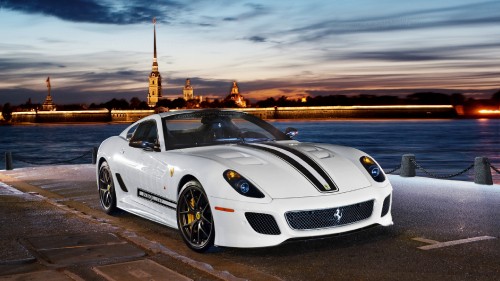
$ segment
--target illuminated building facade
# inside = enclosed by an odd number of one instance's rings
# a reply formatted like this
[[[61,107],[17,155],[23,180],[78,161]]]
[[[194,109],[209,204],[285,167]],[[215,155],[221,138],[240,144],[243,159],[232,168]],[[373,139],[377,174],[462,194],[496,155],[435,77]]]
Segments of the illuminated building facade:
[[[192,85],[191,87],[191,83],[190,79],[186,79],[185,85],[183,89],[183,97],[186,101],[194,99],[194,91]]]
[[[226,100],[233,100],[238,107],[246,107],[247,105],[245,100],[241,94],[240,93],[239,88],[236,81],[233,81],[233,82],[230,93],[225,99]]]
[[[155,107],[158,100],[162,98],[162,93],[161,76],[158,70],[157,56],[156,45],[156,19],[153,19],[154,29],[154,55],[153,59],[152,70],[149,76],[149,87],[147,99],[147,102],[150,107]]]

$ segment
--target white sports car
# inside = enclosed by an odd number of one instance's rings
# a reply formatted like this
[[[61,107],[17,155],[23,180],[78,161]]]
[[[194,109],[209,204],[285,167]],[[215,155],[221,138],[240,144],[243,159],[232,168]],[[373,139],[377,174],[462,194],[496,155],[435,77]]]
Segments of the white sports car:
[[[179,230],[187,246],[196,251],[202,252],[214,245],[233,247],[261,247],[277,245],[287,240],[316,237],[352,231],[375,225],[392,226],[391,205],[392,187],[377,162],[365,153],[353,148],[328,144],[302,143],[291,139],[298,131],[289,127],[284,134],[268,123],[251,115],[236,111],[211,109],[176,111],[148,116],[131,125],[118,136],[110,137],[102,143],[98,151],[97,180],[100,202],[105,211],[110,214],[118,208]]]

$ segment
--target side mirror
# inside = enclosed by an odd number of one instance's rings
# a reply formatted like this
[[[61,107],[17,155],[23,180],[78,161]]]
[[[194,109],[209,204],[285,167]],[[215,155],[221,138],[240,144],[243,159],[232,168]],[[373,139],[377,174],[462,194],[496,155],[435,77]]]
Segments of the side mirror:
[[[288,137],[292,139],[293,138],[299,133],[297,129],[292,127],[289,127],[285,129],[285,133]]]
[[[159,152],[160,150],[159,146],[154,143],[146,141],[131,141],[130,143],[129,141],[129,146],[136,148],[140,148],[146,151],[155,151]]]

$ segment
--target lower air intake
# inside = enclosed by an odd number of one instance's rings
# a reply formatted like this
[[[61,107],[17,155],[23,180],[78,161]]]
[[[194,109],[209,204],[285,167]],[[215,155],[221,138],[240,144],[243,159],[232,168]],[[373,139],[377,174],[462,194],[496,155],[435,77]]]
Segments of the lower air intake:
[[[285,213],[285,217],[290,227],[296,230],[307,230],[329,228],[355,223],[367,219],[371,216],[373,210],[374,200],[370,200],[362,203],[326,209],[311,210],[303,211],[292,211]]]
[[[388,195],[385,199],[383,203],[382,211],[381,216],[382,217],[384,217],[389,211],[391,200],[391,195]]]
[[[252,228],[257,232],[261,234],[272,235],[277,235],[282,234],[273,216],[268,214],[248,212],[245,215],[245,216]]]

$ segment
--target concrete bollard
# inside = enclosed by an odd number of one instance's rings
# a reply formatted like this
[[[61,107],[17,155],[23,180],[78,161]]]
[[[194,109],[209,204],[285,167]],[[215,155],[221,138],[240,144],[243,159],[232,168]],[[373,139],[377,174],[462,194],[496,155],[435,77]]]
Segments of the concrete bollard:
[[[97,147],[93,147],[92,152],[92,164],[94,164],[94,166],[97,162],[97,155],[98,149]]]
[[[13,168],[12,153],[10,152],[5,152],[5,169],[8,170],[13,170]]]
[[[484,185],[493,185],[493,183],[490,165],[487,157],[477,157],[475,158],[474,167],[474,183]]]
[[[415,159],[415,155],[411,154],[404,154],[402,157],[401,163],[400,174],[401,177],[415,177],[416,175],[416,168],[412,160],[414,161]]]

